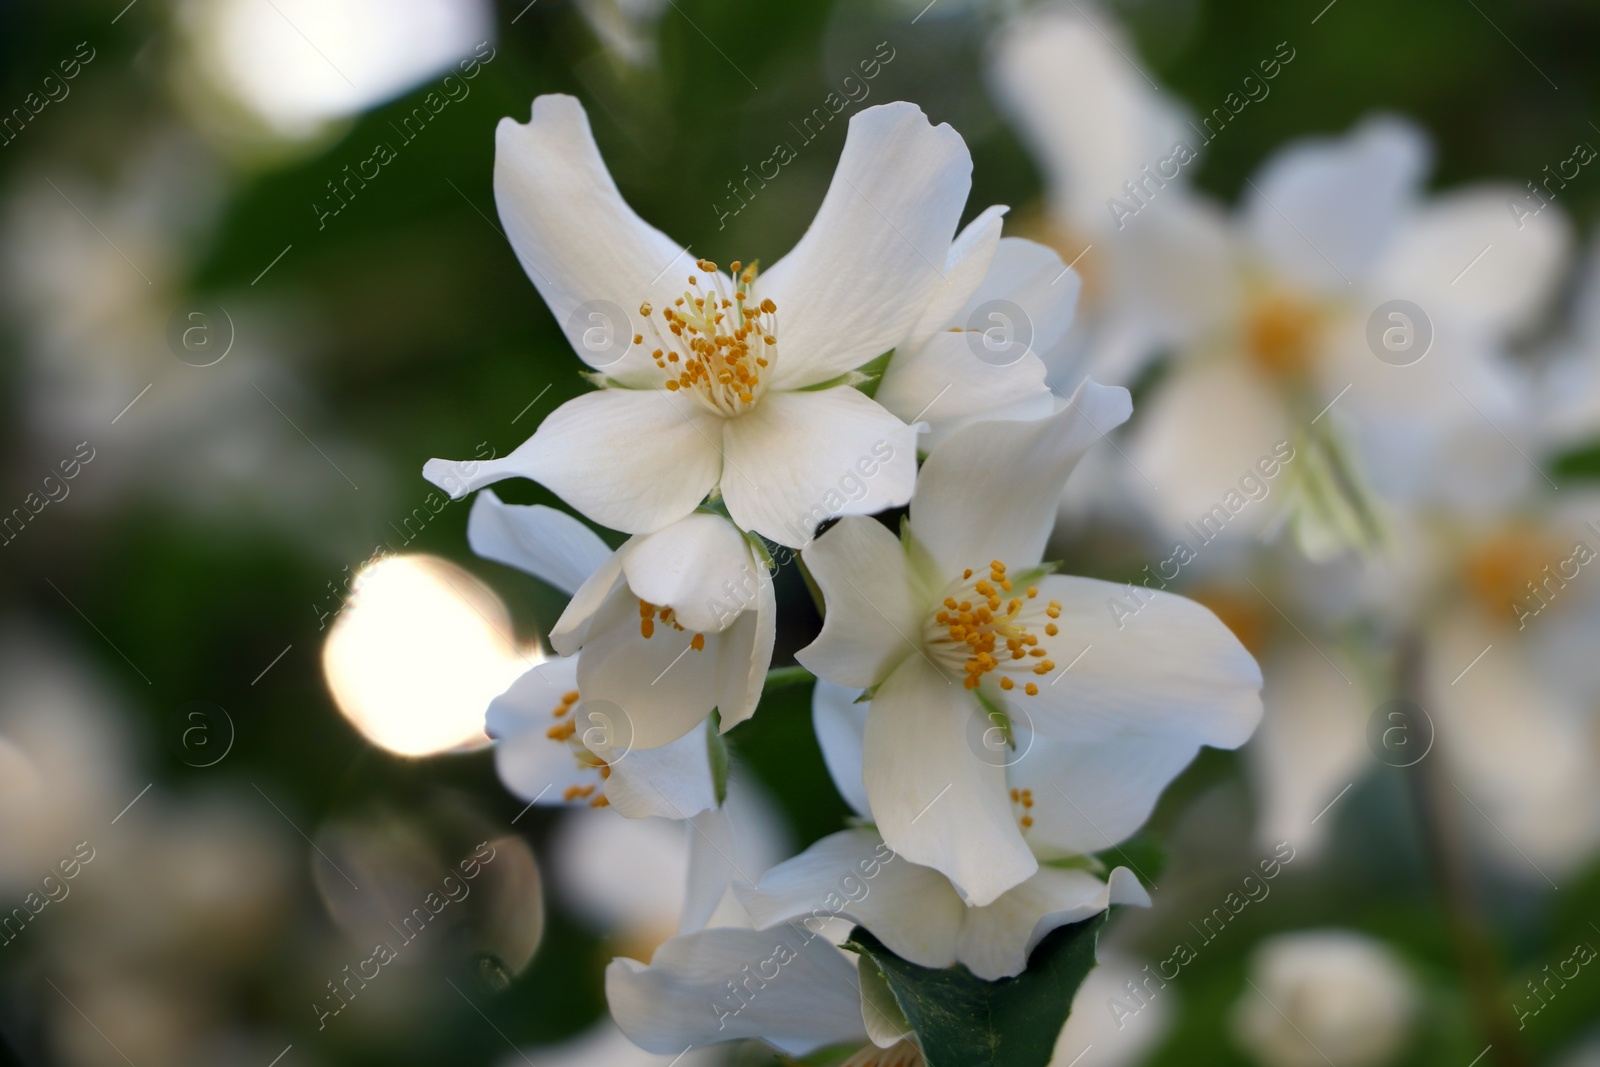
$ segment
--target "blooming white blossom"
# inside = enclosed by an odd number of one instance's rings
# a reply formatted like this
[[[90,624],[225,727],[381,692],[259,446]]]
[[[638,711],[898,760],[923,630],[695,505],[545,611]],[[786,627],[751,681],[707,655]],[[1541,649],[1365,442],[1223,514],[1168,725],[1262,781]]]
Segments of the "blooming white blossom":
[[[1234,1009],[1233,1021],[1236,1038],[1266,1067],[1310,1067],[1331,1062],[1346,1067],[1373,1067],[1391,1061],[1404,1047],[1419,997],[1406,968],[1383,943],[1353,930],[1324,930],[1278,935],[1257,947],[1251,965],[1253,988],[1244,990]]]
[[[803,553],[827,604],[823,631],[796,657],[822,679],[873,691],[863,744],[863,786],[878,827],[894,852],[946,874],[968,905],[987,905],[1037,872],[1036,849],[1074,855],[1114,844],[1142,824],[1161,789],[1206,744],[1233,748],[1247,739],[1260,717],[1259,669],[1234,636],[1201,605],[1167,593],[1150,593],[1135,619],[1121,618],[1107,606],[1124,591],[1113,583],[1050,574],[1041,561],[1062,487],[1083,450],[1130,414],[1127,391],[1087,382],[1059,412],[1044,420],[978,422],[956,432],[930,454],[920,473],[903,541],[871,518],[844,518]],[[1022,757],[996,759],[985,735],[1002,736]],[[1062,791],[1064,783],[1083,793],[1079,801]],[[1024,787],[1035,807],[1018,806]]]
[[[1462,440],[1477,437],[1485,421],[1510,418],[1523,388],[1504,355],[1508,341],[1528,326],[1552,293],[1569,245],[1568,226],[1557,210],[1519,221],[1506,209],[1507,189],[1486,184],[1425,199],[1420,192],[1430,153],[1424,133],[1398,117],[1370,117],[1344,137],[1307,140],[1281,150],[1252,181],[1236,223],[1216,218],[1202,275],[1224,283],[1135,426],[1130,458],[1142,478],[1127,481],[1172,529],[1212,512],[1254,463],[1278,441],[1296,442],[1294,528],[1302,548],[1316,559],[1381,541],[1382,517],[1370,493],[1390,501],[1425,498],[1438,488],[1435,473]],[[1260,509],[1245,523],[1259,530],[1275,509]],[[1398,299],[1411,307],[1386,311]]]
[[[925,967],[944,968],[959,962],[981,979],[996,980],[1022,973],[1033,949],[1053,929],[1091,917],[1114,903],[1149,906],[1149,898],[1129,869],[1118,867],[1104,880],[1080,864],[1070,867],[1047,865],[985,906],[969,907],[944,873],[895,856],[875,829],[856,828],[829,835],[795,857],[770,869],[753,888],[735,890],[758,928],[836,915],[864,926],[898,956]],[[814,697],[813,720],[827,763],[844,796],[863,820],[872,820],[861,784],[867,707],[854,702],[860,692],[818,681]],[[1027,820],[1038,807],[1030,791],[1018,790],[1017,801]],[[1086,781],[1080,777],[1072,786],[1082,790]]]
[[[723,730],[750,716],[760,695],[773,648],[775,606],[770,575],[748,540],[721,516],[695,513],[655,533],[633,537],[614,553],[582,522],[553,508],[504,504],[490,491],[476,499],[469,521],[469,542],[480,555],[519,567],[573,596],[551,633],[551,643],[565,656],[536,663],[490,705],[487,732],[500,739],[498,767],[509,787],[530,799],[619,805],[626,814],[687,817],[716,804],[705,720],[714,707],[721,709]]]
[[[1424,759],[1446,761],[1466,826],[1505,870],[1538,886],[1585,861],[1600,844],[1600,727],[1592,713],[1600,676],[1592,655],[1600,612],[1600,587],[1588,572],[1600,557],[1600,536],[1587,523],[1597,503],[1594,493],[1568,489],[1559,499],[1548,493],[1524,495],[1509,514],[1434,507],[1391,511],[1389,552],[1380,560],[1330,566],[1322,581],[1303,581],[1275,594],[1276,601],[1301,619],[1366,620],[1387,638],[1383,648],[1325,649],[1342,668],[1333,667],[1297,633],[1284,634],[1285,650],[1262,654],[1270,669],[1266,717],[1249,754],[1260,801],[1259,838],[1265,842],[1289,836],[1313,852],[1329,820],[1312,828],[1307,822],[1379,759],[1406,767]],[[1373,672],[1360,670],[1361,656],[1380,670],[1394,670],[1390,652],[1400,644],[1416,692],[1362,684]],[[1423,713],[1399,711],[1369,734],[1373,712],[1398,696],[1419,703]],[[1329,585],[1358,594],[1342,606],[1328,592]]]
[[[916,325],[938,289],[970,182],[970,155],[949,125],[931,126],[918,108],[901,102],[867,108],[853,116],[835,178],[812,226],[794,249],[766,271],[736,262],[726,274],[707,261],[688,261],[682,248],[639,218],[623,200],[601,159],[582,108],[569,96],[542,96],[526,126],[505,119],[497,130],[496,200],[514,250],[578,353],[607,386],[563,404],[512,454],[474,467],[431,460],[423,474],[458,496],[507,476],[532,477],[598,523],[630,533],[651,533],[689,514],[709,494],[718,493],[737,526],[794,547],[810,540],[817,504],[864,455],[883,457],[882,467],[843,512],[865,514],[906,503],[915,477],[914,430],[854,387],[851,372],[896,347]],[[618,343],[595,349],[593,309]]]

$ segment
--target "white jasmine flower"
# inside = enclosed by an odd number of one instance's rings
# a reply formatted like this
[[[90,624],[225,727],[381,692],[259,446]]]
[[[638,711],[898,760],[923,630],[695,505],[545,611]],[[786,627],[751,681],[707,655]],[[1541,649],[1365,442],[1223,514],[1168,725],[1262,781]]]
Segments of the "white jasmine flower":
[[[1135,431],[1130,460],[1145,477],[1134,486],[1172,529],[1212,512],[1261,455],[1277,441],[1292,440],[1302,454],[1293,467],[1296,498],[1290,513],[1303,549],[1315,558],[1378,541],[1382,528],[1365,485],[1390,502],[1423,498],[1438,489],[1436,473],[1463,439],[1479,436],[1485,419],[1508,419],[1523,388],[1504,356],[1507,342],[1532,321],[1554,289],[1569,243],[1568,227],[1558,210],[1520,219],[1506,208],[1516,191],[1490,185],[1453,191],[1425,202],[1420,192],[1430,153],[1424,133],[1401,119],[1375,116],[1341,138],[1308,140],[1280,151],[1250,184],[1242,211],[1199,274],[1227,282],[1210,302],[1210,314],[1187,338]],[[1397,316],[1384,308],[1397,299],[1410,302]],[[1275,509],[1262,509],[1251,524],[1259,528]]]
[[[526,126],[506,120],[498,127],[495,184],[499,212],[519,258],[580,356],[602,375],[603,388],[561,405],[527,442],[504,458],[471,466],[431,460],[423,474],[458,496],[506,476],[539,480],[595,522],[630,533],[652,533],[687,515],[709,494],[719,494],[737,526],[795,547],[810,540],[813,510],[861,458],[887,445],[890,457],[843,511],[863,514],[906,503],[914,480],[914,431],[852,386],[851,372],[895,347],[910,333],[938,289],[970,181],[970,158],[961,138],[946,124],[934,128],[914,105],[897,103],[867,108],[852,117],[835,179],[810,229],[790,253],[766,271],[736,262],[726,274],[705,260],[690,262],[681,248],[632,212],[606,170],[580,104],[568,96],[542,96]],[[614,331],[617,344],[594,347],[596,329]],[[600,326],[588,313],[591,305],[606,307]]]
[[[488,728],[522,736],[542,716],[549,738],[584,748],[608,764],[629,755],[684,784],[707,764],[702,724],[713,708],[720,709],[723,730],[750,717],[758,701],[771,658],[775,629],[775,605],[770,574],[751,541],[722,516],[695,512],[652,534],[634,536],[614,553],[581,521],[548,507],[505,505],[489,491],[475,501],[469,521],[469,540],[477,554],[521,568],[573,595],[550,635],[552,646],[570,659],[542,664],[522,676],[497,701]],[[502,769],[524,756],[535,763],[514,776],[524,786],[543,786],[545,752],[535,732],[502,749]],[[603,792],[615,803],[627,789],[623,777]],[[696,804],[679,815],[693,814],[707,797],[698,793],[678,800]],[[653,807],[647,794],[662,784],[654,773],[639,802]]]
[[[804,558],[827,601],[824,629],[797,657],[822,679],[874,691],[863,743],[864,789],[878,827],[894,852],[944,873],[969,906],[987,905],[1038,871],[1034,847],[1076,854],[1115,844],[1143,822],[1160,791],[1204,743],[1233,748],[1247,739],[1260,717],[1260,670],[1236,639],[1206,608],[1177,596],[1150,592],[1135,618],[1120,617],[1109,605],[1127,591],[1109,582],[1052,575],[1040,564],[1062,486],[1083,451],[1131,412],[1127,391],[1086,382],[1062,411],[1045,420],[982,422],[960,429],[933,451],[920,472],[903,543],[874,519],[846,517],[805,550]],[[999,736],[1021,756],[997,759],[985,736]],[[1098,787],[1074,801],[1060,789],[1092,778]],[[1022,787],[1031,789],[1034,809],[1018,810]]]
[[[1104,880],[1086,869],[1045,866],[985,906],[969,908],[945,874],[894,855],[876,830],[861,827],[832,834],[767,872],[753,889],[735,889],[758,928],[837,915],[864,926],[897,955],[919,965],[938,969],[962,962],[980,979],[996,980],[1022,973],[1034,948],[1053,929],[1091,917],[1115,903],[1149,906],[1149,898],[1131,872],[1119,866]],[[819,680],[814,694],[813,721],[831,773],[861,819],[872,819],[861,784],[863,741],[869,715],[866,706],[854,703],[860,692]],[[1029,789],[1016,789],[1016,805],[1032,825],[1032,811],[1044,812]],[[1098,780],[1084,792],[1099,792]]]
[[[1236,1038],[1265,1067],[1311,1067],[1332,1062],[1345,1067],[1373,1067],[1393,1060],[1404,1048],[1418,1003],[1416,986],[1400,960],[1383,943],[1353,930],[1325,930],[1279,935],[1258,945],[1251,962],[1253,988],[1243,991],[1232,1016]]]
[[[1567,489],[1558,500],[1524,496],[1505,513],[1478,514],[1453,508],[1397,508],[1390,517],[1390,551],[1379,561],[1339,561],[1316,580],[1271,588],[1272,602],[1298,620],[1295,628],[1277,622],[1275,612],[1251,589],[1266,676],[1266,716],[1248,752],[1258,800],[1258,840],[1265,844],[1289,838],[1312,856],[1337,821],[1337,812],[1312,823],[1341,793],[1379,762],[1409,767],[1423,760],[1446,760],[1450,780],[1462,791],[1463,824],[1500,868],[1539,887],[1586,862],[1600,843],[1600,728],[1591,712],[1600,690],[1600,669],[1591,653],[1600,634],[1600,586],[1589,573],[1600,559],[1600,536],[1586,521],[1597,512],[1595,494]],[[1396,669],[1392,651],[1402,645],[1417,688],[1362,684]],[[1376,627],[1377,647],[1353,648],[1332,634]],[[1395,697],[1417,702],[1423,711],[1390,708],[1376,729],[1368,721]]]

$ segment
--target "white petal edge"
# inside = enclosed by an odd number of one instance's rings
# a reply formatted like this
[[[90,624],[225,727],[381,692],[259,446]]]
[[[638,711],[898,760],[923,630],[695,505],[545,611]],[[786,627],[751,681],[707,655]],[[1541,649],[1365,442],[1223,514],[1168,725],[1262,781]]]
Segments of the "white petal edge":
[[[816,639],[796,654],[796,659],[813,674],[838,684],[866,688],[880,683],[903,659],[920,654],[921,631],[929,601],[907,560],[899,540],[874,519],[847,516],[805,549],[802,557],[822,593],[826,609],[823,626]]]
[[[932,126],[919,108],[905,101],[866,108],[852,116],[846,140],[832,183],[814,220],[799,243],[757,281],[758,294],[778,304],[778,357],[773,384],[778,389],[797,389],[827,381],[886,352],[903,339],[920,316],[938,285],[970,186],[971,158],[961,136],[947,124]]]
[[[478,556],[521,569],[570,596],[607,561],[612,551],[596,533],[573,516],[543,505],[505,505],[492,490],[483,490],[476,496],[469,517],[467,535],[469,545]]]
[[[1126,388],[1102,386],[1086,379],[1061,411],[1047,419],[1026,422],[990,421],[973,423],[956,432],[930,454],[920,472],[910,514],[913,533],[949,579],[957,577],[964,568],[980,568],[997,558],[1016,571],[1040,563],[1066,480],[1085,451],[1131,415],[1131,401]]]

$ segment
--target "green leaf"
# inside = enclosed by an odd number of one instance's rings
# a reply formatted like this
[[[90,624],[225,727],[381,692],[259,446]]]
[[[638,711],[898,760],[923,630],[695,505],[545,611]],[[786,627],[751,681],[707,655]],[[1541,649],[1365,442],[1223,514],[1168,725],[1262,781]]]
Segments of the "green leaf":
[[[924,968],[895,956],[864,928],[856,927],[845,947],[861,953],[877,967],[918,1038],[929,1067],[1046,1067],[1076,991],[1094,964],[1097,935],[1107,918],[1104,912],[1093,918],[1052,931],[1033,951],[1026,971],[1012,978],[989,982],[975,977],[963,964],[941,969]]]

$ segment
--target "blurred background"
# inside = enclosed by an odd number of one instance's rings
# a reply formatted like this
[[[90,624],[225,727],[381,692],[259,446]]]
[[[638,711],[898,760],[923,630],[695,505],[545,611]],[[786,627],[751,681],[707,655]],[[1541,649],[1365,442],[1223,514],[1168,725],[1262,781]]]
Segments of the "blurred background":
[[[483,703],[515,677],[563,605],[555,590],[467,551],[466,512],[419,477],[428,457],[505,455],[583,384],[567,344],[500,233],[491,187],[494,125],[550,91],[579,96],[619,187],[643,216],[706,258],[774,261],[802,234],[828,186],[846,123],[796,130],[833,93],[852,109],[904,98],[960,131],[976,160],[968,215],[1004,202],[1023,229],[1046,211],[1048,176],[997,91],[996,42],[1026,5],[975,0],[864,0],[778,5],[705,0],[114,0],[44,4],[12,0],[0,8],[0,907],[0,1060],[46,1065],[654,1063],[603,1042],[601,971],[613,954],[643,955],[671,929],[684,861],[681,833],[575,845],[583,814],[531,808],[502,788],[481,735]],[[1152,913],[1116,917],[1104,982],[1081,1015],[1083,1064],[1368,1064],[1600,1064],[1600,851],[1561,844],[1536,875],[1516,862],[1536,845],[1473,832],[1440,864],[1408,769],[1368,759],[1264,894],[1212,932],[1199,927],[1267,856],[1248,753],[1206,753],[1168,793],[1146,833],[1126,847],[1160,888]],[[1137,74],[1203,116],[1287,41],[1295,59],[1188,171],[1192,185],[1227,206],[1286,141],[1345,132],[1375,110],[1409,115],[1433,138],[1432,191],[1494,177],[1522,189],[1600,138],[1600,9],[1577,0],[1068,1]],[[838,828],[848,811],[827,780],[802,687],[776,691],[730,739],[777,839],[798,847]],[[1575,268],[1554,289],[1544,316],[1513,340],[1525,349],[1586,345],[1586,275]],[[329,646],[359,570],[389,556],[390,629]],[[1068,572],[1131,580],[1148,557],[1124,551],[1114,522],[1063,536]],[[1583,248],[1600,215],[1600,167],[1581,166],[1555,197]],[[792,567],[780,573],[780,665],[817,627]],[[393,927],[474,855],[482,866],[424,934]],[[1550,462],[1566,488],[1600,474],[1600,436],[1578,428]],[[741,183],[782,141],[802,146],[779,179],[747,196]],[[472,670],[429,676],[421,636],[458,642]],[[1156,994],[1139,976],[1186,940],[1198,951]],[[499,489],[512,502],[557,502],[520,481]],[[405,942],[373,980],[371,944]],[[1252,984],[1297,1016],[1263,1014]],[[1537,781],[1542,757],[1505,752]],[[1503,1037],[1485,1037],[1485,1012],[1504,1016]]]

